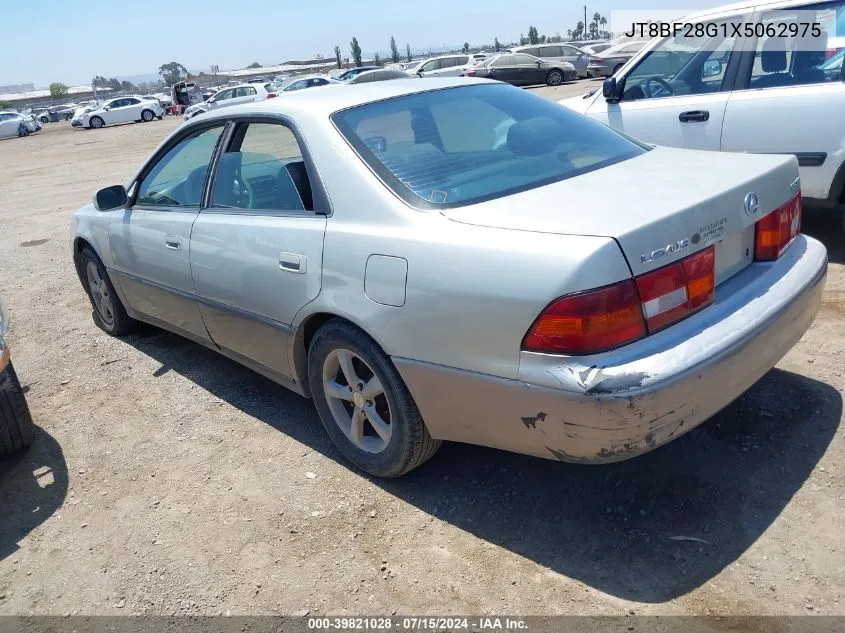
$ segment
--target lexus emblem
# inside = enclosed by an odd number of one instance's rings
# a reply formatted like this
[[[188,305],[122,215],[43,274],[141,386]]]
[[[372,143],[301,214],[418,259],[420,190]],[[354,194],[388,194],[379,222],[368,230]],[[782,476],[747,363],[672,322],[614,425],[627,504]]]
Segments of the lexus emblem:
[[[753,216],[757,213],[759,206],[759,202],[757,196],[754,192],[749,192],[746,196],[744,200],[744,207],[745,213],[749,216]]]

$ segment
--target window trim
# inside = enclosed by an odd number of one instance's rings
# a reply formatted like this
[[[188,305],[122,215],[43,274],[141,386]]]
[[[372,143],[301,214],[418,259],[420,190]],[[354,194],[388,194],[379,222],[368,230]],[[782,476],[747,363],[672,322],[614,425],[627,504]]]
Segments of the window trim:
[[[294,217],[333,216],[333,210],[323,182],[304,137],[297,125],[290,117],[282,114],[264,114],[257,113],[226,118],[226,128],[216,148],[206,180],[199,212],[203,214],[243,215],[271,217]],[[280,211],[252,209],[238,209],[227,207],[215,207],[211,205],[213,189],[217,178],[220,158],[224,152],[231,144],[238,124],[254,124],[252,123],[277,124],[287,128],[292,132],[301,152],[311,188],[313,206],[313,210],[284,210]]]
[[[664,102],[675,97],[692,97],[734,92],[738,76],[738,71],[745,55],[748,38],[742,36],[736,38],[729,57],[722,84],[719,90],[711,93],[702,93],[679,95],[674,95],[667,97],[652,97],[633,100],[621,99],[617,104],[657,101]],[[621,78],[625,82],[648,57],[653,52],[672,37],[661,38],[658,43],[644,47],[633,56],[638,57],[634,66]],[[753,16],[752,12],[741,11],[727,16],[721,15],[711,21],[715,22],[727,21],[743,16]],[[625,87],[624,82],[620,91],[624,92]]]
[[[222,119],[214,119],[210,121],[204,121],[187,127],[169,139],[148,161],[126,189],[131,193],[126,209],[132,210],[136,209],[180,213],[195,213],[201,210],[205,201],[210,175],[215,166],[222,139],[226,138],[229,121]],[[209,168],[205,180],[199,206],[179,207],[137,204],[137,199],[140,188],[140,184],[164,156],[172,149],[188,137],[219,126],[221,131],[209,162]]]

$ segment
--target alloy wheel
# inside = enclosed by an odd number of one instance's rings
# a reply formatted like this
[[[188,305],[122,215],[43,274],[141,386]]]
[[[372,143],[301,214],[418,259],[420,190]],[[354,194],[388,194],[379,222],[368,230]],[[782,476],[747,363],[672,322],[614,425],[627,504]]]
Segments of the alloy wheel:
[[[106,325],[111,325],[115,320],[114,309],[108,285],[101,275],[99,270],[94,262],[88,262],[86,269],[88,284],[95,308],[99,316]]]
[[[328,354],[323,364],[323,387],[327,403],[335,422],[347,438],[356,448],[369,453],[379,453],[385,450],[389,443],[393,432],[391,411],[384,388],[379,378],[365,360],[355,353],[347,349],[335,349]]]

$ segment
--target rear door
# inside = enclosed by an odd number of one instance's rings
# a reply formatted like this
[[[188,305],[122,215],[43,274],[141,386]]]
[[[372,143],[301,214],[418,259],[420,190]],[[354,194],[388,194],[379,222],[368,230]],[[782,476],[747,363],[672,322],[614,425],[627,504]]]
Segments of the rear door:
[[[743,41],[734,37],[723,37],[720,30],[715,38],[686,39],[678,43],[670,38],[665,39],[639,59],[635,66],[616,79],[624,84],[623,97],[618,103],[599,98],[586,110],[588,115],[641,140],[660,145],[691,149],[720,150],[724,113],[740,58],[738,48]]]
[[[769,153],[791,153],[797,155],[801,174],[802,195],[813,198],[827,199],[831,192],[831,186],[845,161],[845,90],[841,60],[837,67],[834,57],[845,48],[845,38],[837,37],[837,26],[845,28],[845,0],[829,3],[804,5],[762,13],[761,19],[768,29],[771,24],[776,32],[788,29],[790,24],[810,21],[820,25],[823,36],[814,40],[759,38],[755,41],[739,73],[737,84],[727,104],[721,140],[721,150]]]
[[[3,138],[17,135],[20,123],[15,115],[11,113],[2,113],[0,116],[0,138]]]
[[[217,122],[199,127],[193,126],[174,140],[150,162],[137,183],[132,188],[130,208],[110,212],[109,237],[113,258],[114,274],[127,301],[133,309],[151,319],[199,340],[208,339],[195,298],[189,255],[191,228],[199,212],[210,164],[224,124]]]
[[[499,57],[491,62],[488,69],[487,78],[515,84],[519,83],[519,68],[517,64],[517,54],[507,54]]]
[[[563,45],[561,47],[561,59],[573,65],[578,73],[579,77],[585,77],[587,72],[587,68],[589,61],[589,57],[585,53],[573,46]]]
[[[323,238],[326,224],[327,200],[322,194],[315,167],[304,154],[293,128],[283,123],[244,119],[236,122],[218,163],[209,207],[203,209],[194,225],[190,240],[190,256],[193,278],[205,325],[214,342],[232,354],[260,365],[286,378],[291,375],[289,353],[294,315],[304,306],[318,296],[321,284]]]
[[[516,76],[517,80],[520,85],[535,85],[540,83],[544,83],[546,70],[542,67],[542,64],[538,64],[538,59],[526,54],[514,54],[514,58],[516,65]]]

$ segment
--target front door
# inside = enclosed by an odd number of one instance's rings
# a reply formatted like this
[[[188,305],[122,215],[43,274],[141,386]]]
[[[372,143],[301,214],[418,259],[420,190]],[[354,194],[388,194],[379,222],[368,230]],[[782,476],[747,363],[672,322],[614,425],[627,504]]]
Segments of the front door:
[[[315,212],[311,186],[315,175],[308,170],[294,132],[280,123],[244,121],[237,122],[228,146],[220,156],[209,208],[202,209],[194,225],[190,242],[190,255],[193,278],[205,325],[213,341],[228,352],[258,364],[286,377],[291,375],[289,352],[294,316],[303,306],[318,296],[321,285],[323,239],[327,216]]]
[[[210,161],[223,128],[222,123],[210,127],[200,128],[177,140],[157,158],[135,186],[130,208],[112,212],[109,231],[114,264],[114,274],[130,307],[141,315],[197,338],[208,339],[195,298],[189,256],[191,229],[198,215]]]
[[[692,149],[719,150],[724,114],[730,91],[730,78],[740,57],[739,52],[734,52],[736,39],[732,37],[725,38],[720,36],[713,38],[686,39],[682,45],[670,38],[664,40],[651,50],[631,69],[616,80],[624,82],[623,97],[619,103],[610,103],[599,97],[587,110],[588,115],[638,139],[660,145]]]

